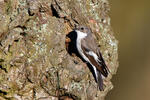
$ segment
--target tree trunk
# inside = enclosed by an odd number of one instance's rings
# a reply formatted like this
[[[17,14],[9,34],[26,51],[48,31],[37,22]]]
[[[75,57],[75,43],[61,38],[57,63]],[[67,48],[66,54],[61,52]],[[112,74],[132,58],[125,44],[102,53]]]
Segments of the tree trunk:
[[[110,80],[113,74],[115,74],[118,66],[118,52],[117,54],[118,43],[113,34],[110,24],[110,19],[108,15],[109,9],[109,5],[107,0],[0,0],[0,66],[0,100],[10,99],[11,100],[77,100],[104,100],[105,95],[113,88],[113,86]],[[99,45],[101,49],[102,54],[110,71],[108,78],[104,79],[104,91],[98,91],[97,86],[92,74],[85,63],[81,60],[74,54],[70,55],[66,49],[70,40],[65,36],[70,33],[77,24],[84,25],[90,27],[95,35]]]

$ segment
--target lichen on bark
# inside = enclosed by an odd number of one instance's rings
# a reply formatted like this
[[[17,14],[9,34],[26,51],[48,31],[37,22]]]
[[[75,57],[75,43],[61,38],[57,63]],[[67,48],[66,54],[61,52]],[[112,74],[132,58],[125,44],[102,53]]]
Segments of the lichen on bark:
[[[110,91],[113,87],[113,86],[110,80],[113,74],[115,74],[118,66],[118,52],[117,54],[118,43],[113,34],[110,24],[110,18],[108,14],[110,8],[107,0],[0,0],[0,63],[0,99],[5,100],[5,99],[16,100],[31,100],[35,99],[40,100],[57,100],[58,98],[61,100],[103,100],[109,90]],[[66,35],[71,32],[73,28],[77,23],[83,25],[85,25],[91,28],[94,34],[95,34],[105,60],[110,70],[109,76],[104,81],[105,86],[104,91],[99,91],[92,75],[87,66],[77,56],[73,56],[69,55],[66,49]]]

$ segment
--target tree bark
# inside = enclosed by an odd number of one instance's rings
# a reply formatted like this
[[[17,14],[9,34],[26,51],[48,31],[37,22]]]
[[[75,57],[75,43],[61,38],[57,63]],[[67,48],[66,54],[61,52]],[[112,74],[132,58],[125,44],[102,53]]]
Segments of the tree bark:
[[[0,66],[0,100],[4,100],[8,99],[13,100],[75,100],[103,100],[106,95],[113,87],[113,86],[110,80],[113,74],[115,74],[118,66],[118,43],[113,34],[110,24],[110,18],[108,14],[110,8],[107,0],[0,0]],[[102,54],[110,71],[108,78],[104,79],[104,91],[98,91],[97,86],[92,74],[84,62],[75,55],[73,56],[68,53],[66,49],[70,40],[65,36],[72,31],[76,24],[85,25],[91,28],[93,32],[96,36],[97,41],[101,49]]]

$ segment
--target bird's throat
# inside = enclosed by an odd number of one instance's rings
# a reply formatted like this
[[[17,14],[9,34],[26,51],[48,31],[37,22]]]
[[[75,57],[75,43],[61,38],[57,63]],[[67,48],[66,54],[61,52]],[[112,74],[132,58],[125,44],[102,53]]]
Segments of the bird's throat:
[[[80,31],[76,31],[77,33],[77,37],[78,39],[82,39],[86,37],[88,35],[85,33]]]

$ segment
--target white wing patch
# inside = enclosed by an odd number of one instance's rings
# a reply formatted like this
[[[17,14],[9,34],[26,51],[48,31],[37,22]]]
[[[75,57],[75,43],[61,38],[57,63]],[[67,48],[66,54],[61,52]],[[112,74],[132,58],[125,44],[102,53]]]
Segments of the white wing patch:
[[[90,51],[86,53],[89,54],[91,56],[93,56],[96,61],[101,62],[98,58],[97,53],[96,55],[93,51]]]
[[[97,63],[100,62],[101,62],[98,58],[98,57],[93,51],[90,51],[86,53],[89,54],[91,56],[93,56]],[[96,74],[97,73],[96,68],[93,64],[94,68],[93,66],[95,72]],[[101,73],[102,79],[106,79],[105,78]],[[98,77],[97,74],[96,75],[96,77]],[[91,62],[90,63],[92,66]]]

